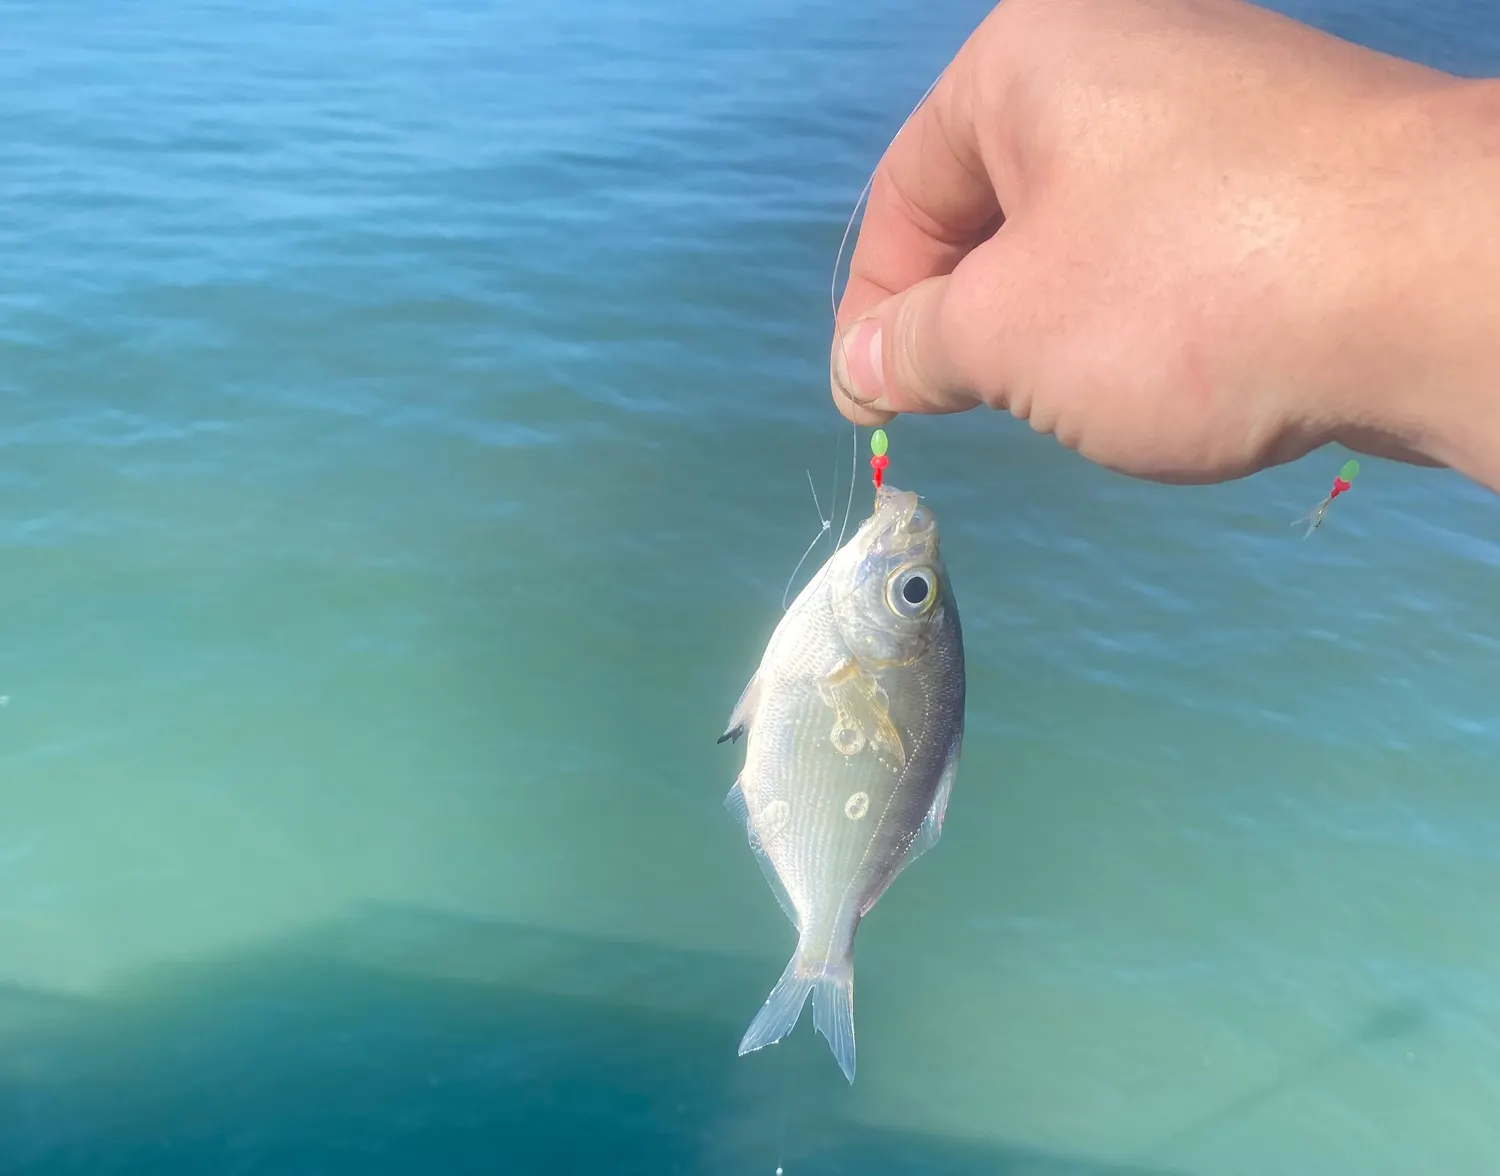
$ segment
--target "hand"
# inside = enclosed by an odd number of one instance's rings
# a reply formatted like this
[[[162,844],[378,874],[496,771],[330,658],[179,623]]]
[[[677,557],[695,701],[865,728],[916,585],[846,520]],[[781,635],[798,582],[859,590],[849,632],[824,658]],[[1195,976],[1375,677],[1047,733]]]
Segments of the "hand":
[[[972,36],[879,164],[840,308],[831,360],[835,403],[858,423],[881,423],[897,412],[955,413],[981,404],[1006,409],[1097,463],[1132,475],[1170,482],[1217,482],[1290,460],[1334,439],[1367,453],[1461,468],[1500,488],[1500,104],[1490,83],[1472,83],[1349,44],[1238,0],[1004,0]]]

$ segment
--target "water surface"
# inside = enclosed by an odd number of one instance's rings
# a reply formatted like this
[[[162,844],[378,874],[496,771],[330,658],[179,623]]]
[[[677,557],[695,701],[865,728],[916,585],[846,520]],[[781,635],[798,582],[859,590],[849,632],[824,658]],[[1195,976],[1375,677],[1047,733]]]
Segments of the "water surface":
[[[981,3],[526,3],[9,3],[0,14],[0,616],[0,1170],[29,1173],[322,1172],[1086,1173],[1090,1176],[1468,1173],[1499,1168],[1500,808],[1495,795],[1496,501],[1454,475],[1365,460],[1357,491],[1307,544],[1286,523],[1322,495],[1345,454],[1328,452],[1226,487],[1187,489],[1128,483],[998,415],[902,421],[892,431],[893,480],[927,494],[943,523],[971,660],[969,738],[944,842],[881,901],[858,944],[860,1079],[850,1090],[807,1024],[783,1047],[741,1061],[734,1047],[791,950],[791,932],[721,804],[739,755],[714,743],[776,617],[787,576],[817,527],[804,470],[826,495],[851,448],[826,388],[829,269],[852,202],[892,131],[986,9]],[[1466,73],[1500,71],[1500,17],[1487,3],[1306,2],[1288,10],[1356,39]]]

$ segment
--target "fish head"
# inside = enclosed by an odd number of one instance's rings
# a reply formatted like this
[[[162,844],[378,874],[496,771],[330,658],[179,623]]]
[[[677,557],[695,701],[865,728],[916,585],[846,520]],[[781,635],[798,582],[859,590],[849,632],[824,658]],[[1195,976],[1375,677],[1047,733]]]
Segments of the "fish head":
[[[838,630],[850,653],[871,668],[913,664],[931,644],[951,598],[940,553],[939,530],[931,510],[913,493],[886,485],[877,490],[874,510],[843,550],[830,584],[830,600]]]

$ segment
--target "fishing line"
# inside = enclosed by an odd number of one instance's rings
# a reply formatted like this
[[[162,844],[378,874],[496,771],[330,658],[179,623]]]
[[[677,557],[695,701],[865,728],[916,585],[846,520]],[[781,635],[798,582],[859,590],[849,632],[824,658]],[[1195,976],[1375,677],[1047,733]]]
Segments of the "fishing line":
[[[823,536],[831,530],[832,519],[824,516],[818,499],[810,470],[806,472],[814,503],[822,528],[820,532],[810,543],[790,575],[783,594],[782,607],[784,612],[788,607],[788,597],[790,596],[792,584],[795,580],[798,572]]]
[[[830,283],[830,306],[833,320],[834,342],[840,348],[844,361],[844,369],[848,371],[848,357],[837,327],[839,291],[839,276],[851,235],[870,194],[878,168],[878,163],[864,184],[847,221],[836,256]],[[837,499],[839,495],[839,455],[843,439],[840,434],[835,446],[831,509],[828,515],[824,515],[809,470],[808,478],[821,525],[820,531],[809,544],[790,576],[783,594],[782,607],[786,612],[792,586],[801,568],[826,534],[830,534],[833,515],[837,514]],[[843,518],[833,549],[841,547],[847,535],[858,476],[858,425],[850,421],[850,431],[852,439],[848,490]],[[945,69],[930,84],[887,144],[887,150],[933,93],[945,74]],[[885,446],[883,432],[878,455],[882,460],[878,470],[884,470]],[[839,391],[856,404],[863,404],[847,390]]]
[[[871,172],[864,185],[847,222],[836,257],[830,284],[830,304],[833,321],[834,341],[839,347],[844,363],[844,371],[849,371],[848,357],[843,338],[838,332],[837,321],[839,292],[838,287],[839,272],[851,233],[863,207],[867,202],[879,164]],[[849,521],[857,476],[858,452],[858,426],[851,422],[852,445],[849,490],[844,519],[835,548],[843,544]],[[933,80],[913,107],[887,145],[886,152],[936,89],[945,73],[945,69]],[[848,390],[839,390],[857,405],[862,403]],[[835,504],[837,487],[835,483]]]
[[[789,1112],[787,1098],[779,1099],[780,1107],[777,1154],[777,1161],[774,1176],[784,1176],[783,1166],[786,1156],[786,1141]]]

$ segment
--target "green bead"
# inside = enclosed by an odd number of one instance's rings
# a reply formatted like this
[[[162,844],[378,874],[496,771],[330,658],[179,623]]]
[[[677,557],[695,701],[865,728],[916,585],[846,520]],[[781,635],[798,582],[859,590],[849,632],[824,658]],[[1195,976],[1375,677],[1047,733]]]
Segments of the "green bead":
[[[1344,464],[1340,471],[1339,475],[1342,480],[1346,482],[1352,482],[1359,471],[1359,463],[1355,460],[1350,460]]]
[[[888,439],[883,429],[876,429],[871,437],[870,446],[872,454],[876,456],[882,456],[886,454],[888,445]]]

